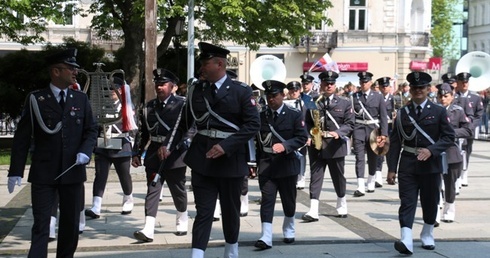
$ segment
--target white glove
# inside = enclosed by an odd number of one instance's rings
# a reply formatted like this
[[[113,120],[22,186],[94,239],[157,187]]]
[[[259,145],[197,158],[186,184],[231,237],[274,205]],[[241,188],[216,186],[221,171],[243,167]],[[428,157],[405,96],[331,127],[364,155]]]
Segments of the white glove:
[[[18,176],[10,176],[12,177],[8,177],[8,192],[11,193],[13,192],[16,184],[19,186],[21,186],[21,180],[22,178]]]
[[[79,165],[83,165],[89,163],[90,159],[86,154],[80,152],[80,153],[77,154],[76,159],[76,164]]]

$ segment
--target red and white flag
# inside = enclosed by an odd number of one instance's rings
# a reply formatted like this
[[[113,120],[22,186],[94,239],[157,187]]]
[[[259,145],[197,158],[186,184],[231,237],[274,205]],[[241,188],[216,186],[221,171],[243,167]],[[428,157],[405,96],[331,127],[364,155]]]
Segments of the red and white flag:
[[[317,69],[321,69],[322,67],[327,71],[333,71],[337,73],[339,73],[340,72],[337,64],[330,56],[327,51],[327,53],[325,53],[323,57],[322,57],[311,66],[308,72],[310,72],[316,68]]]
[[[131,100],[130,87],[129,85],[125,83],[125,84],[121,86],[121,93],[122,101],[121,99],[122,125],[122,131],[125,132],[138,129],[134,117],[135,113],[133,109],[132,101]]]

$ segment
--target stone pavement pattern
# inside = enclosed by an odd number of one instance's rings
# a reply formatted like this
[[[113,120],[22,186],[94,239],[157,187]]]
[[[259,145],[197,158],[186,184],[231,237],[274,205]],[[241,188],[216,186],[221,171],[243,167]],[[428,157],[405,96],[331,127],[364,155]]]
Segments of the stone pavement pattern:
[[[397,186],[389,186],[385,184],[383,188],[377,188],[375,192],[359,198],[351,197],[356,188],[354,166],[354,156],[346,156],[347,196],[349,218],[343,219],[334,217],[336,198],[332,183],[327,172],[320,200],[320,221],[313,223],[303,223],[301,217],[309,208],[309,195],[308,188],[298,191],[296,221],[296,242],[290,246],[282,243],[282,224],[283,216],[280,201],[276,203],[276,214],[273,224],[274,248],[259,252],[252,246],[260,236],[261,227],[259,212],[260,206],[254,201],[261,198],[257,180],[249,180],[250,210],[247,217],[242,217],[239,241],[240,257],[394,257],[401,256],[393,248],[393,243],[399,236],[398,211],[399,203]],[[133,238],[133,232],[144,227],[144,199],[146,192],[143,169],[132,169],[134,184],[135,207],[131,215],[121,215],[122,193],[116,174],[112,171],[103,199],[102,214],[99,219],[89,220],[79,242],[76,257],[190,257],[191,231],[195,212],[193,192],[189,191],[189,234],[185,236],[175,236],[175,211],[169,191],[165,188],[164,197],[159,207],[154,242],[150,243],[140,243]],[[416,257],[490,257],[490,225],[489,218],[490,208],[489,195],[490,173],[488,165],[490,158],[490,142],[475,141],[474,152],[470,162],[469,187],[464,187],[456,200],[456,219],[454,223],[441,223],[440,227],[435,229],[436,247],[435,251],[427,251],[420,248],[419,233],[423,224],[420,207],[417,211],[414,227],[414,249]],[[30,185],[24,181],[22,187],[16,187],[14,194],[8,194],[5,175],[0,183],[0,257],[25,257],[29,247],[32,222],[32,211],[30,207]],[[220,222],[214,222],[206,257],[222,257],[224,242]],[[91,194],[94,170],[92,163],[88,167],[89,179],[86,183],[86,207],[90,207],[92,200]],[[55,257],[56,242],[49,243],[50,253],[49,257]],[[6,175],[7,166],[0,167],[1,174]],[[385,165],[383,175],[387,174]]]

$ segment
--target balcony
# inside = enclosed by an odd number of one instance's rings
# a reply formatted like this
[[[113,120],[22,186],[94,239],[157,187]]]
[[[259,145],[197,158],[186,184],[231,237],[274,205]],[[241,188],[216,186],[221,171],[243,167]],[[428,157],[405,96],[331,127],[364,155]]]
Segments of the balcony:
[[[107,34],[103,36],[99,36],[97,35],[97,31],[93,30],[92,29],[90,40],[92,44],[97,45],[117,45],[121,46],[124,42],[123,37],[124,34],[122,30],[109,30]]]
[[[421,32],[415,32],[410,34],[410,42],[412,46],[416,46],[427,47],[429,46],[429,33]]]
[[[312,36],[304,36],[300,38],[297,47],[298,51],[303,53],[308,52],[312,53],[321,50],[336,48],[337,47],[337,43],[338,31],[332,32],[314,32]],[[308,50],[307,52],[307,48],[309,48]]]

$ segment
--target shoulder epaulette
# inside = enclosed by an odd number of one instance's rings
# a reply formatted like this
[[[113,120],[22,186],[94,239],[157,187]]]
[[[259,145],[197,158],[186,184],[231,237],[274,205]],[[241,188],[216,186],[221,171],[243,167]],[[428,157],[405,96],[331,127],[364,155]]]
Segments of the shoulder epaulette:
[[[237,80],[234,80],[233,83],[236,84],[237,84],[243,87],[247,87],[249,86],[245,83]]]

